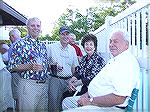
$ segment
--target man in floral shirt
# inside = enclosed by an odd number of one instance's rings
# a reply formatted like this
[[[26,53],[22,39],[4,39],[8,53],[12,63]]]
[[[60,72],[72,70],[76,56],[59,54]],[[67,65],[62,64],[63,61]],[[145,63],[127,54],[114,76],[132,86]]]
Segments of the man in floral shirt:
[[[43,43],[38,40],[38,37],[41,31],[41,21],[37,18],[30,18],[27,22],[28,35],[23,39],[17,42],[14,46],[11,53],[9,63],[9,68],[8,68],[10,72],[17,72],[20,74],[21,78],[20,82],[19,83],[18,88],[19,96],[18,94],[19,107],[19,111],[23,112],[24,111],[34,111],[34,112],[46,110],[47,106],[47,81],[47,63],[46,65],[47,59],[47,52],[46,47]]]

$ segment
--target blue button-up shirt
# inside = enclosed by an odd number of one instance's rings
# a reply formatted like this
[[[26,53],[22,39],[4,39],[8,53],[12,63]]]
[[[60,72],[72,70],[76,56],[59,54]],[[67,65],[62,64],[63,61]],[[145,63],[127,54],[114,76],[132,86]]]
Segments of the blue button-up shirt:
[[[12,53],[11,51],[10,58],[8,67],[8,71],[9,69],[10,71],[14,68],[18,66],[17,65],[21,64],[36,63],[38,57],[39,59],[40,57],[40,60],[42,64],[44,69],[43,70],[38,72],[30,70],[31,71],[24,71],[19,73],[21,77],[22,78],[26,79],[41,80],[45,80],[47,77],[47,66],[48,68],[47,61],[47,52],[45,44],[37,40],[33,39],[32,40],[30,36],[28,36],[23,39],[15,43],[14,47],[12,49]]]

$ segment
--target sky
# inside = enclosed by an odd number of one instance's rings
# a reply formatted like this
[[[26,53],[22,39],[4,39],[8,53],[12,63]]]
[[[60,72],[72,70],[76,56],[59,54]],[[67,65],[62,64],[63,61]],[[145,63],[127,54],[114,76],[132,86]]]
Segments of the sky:
[[[78,8],[81,12],[85,12],[85,11],[88,7],[95,6],[96,6],[96,4],[95,0],[4,0],[4,2],[5,2],[11,6],[16,10],[27,17],[27,18],[34,17],[38,17],[42,22],[42,34],[50,34],[51,36],[51,32],[53,28],[55,23],[63,12],[67,9],[65,8],[74,8],[74,9]]]

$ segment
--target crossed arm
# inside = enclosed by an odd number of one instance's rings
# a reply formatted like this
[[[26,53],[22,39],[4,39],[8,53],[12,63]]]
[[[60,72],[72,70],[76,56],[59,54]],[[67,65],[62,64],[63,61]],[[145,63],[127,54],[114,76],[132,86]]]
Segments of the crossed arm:
[[[88,94],[89,93],[86,93],[82,95],[77,102],[79,106],[93,105],[101,107],[109,107],[121,104],[123,104],[126,98],[125,96],[120,96],[113,94],[114,93],[108,94],[103,96],[93,97],[93,100],[94,101],[90,102],[90,98]]]

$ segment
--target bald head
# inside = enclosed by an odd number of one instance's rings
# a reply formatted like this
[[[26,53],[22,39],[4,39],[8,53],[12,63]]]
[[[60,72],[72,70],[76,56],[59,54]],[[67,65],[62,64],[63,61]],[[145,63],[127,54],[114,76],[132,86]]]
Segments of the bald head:
[[[127,37],[128,33],[121,30],[117,30],[112,32],[110,37],[112,38],[110,38],[109,49],[111,53],[114,57],[120,54],[126,50],[127,50],[129,46],[128,35]]]

